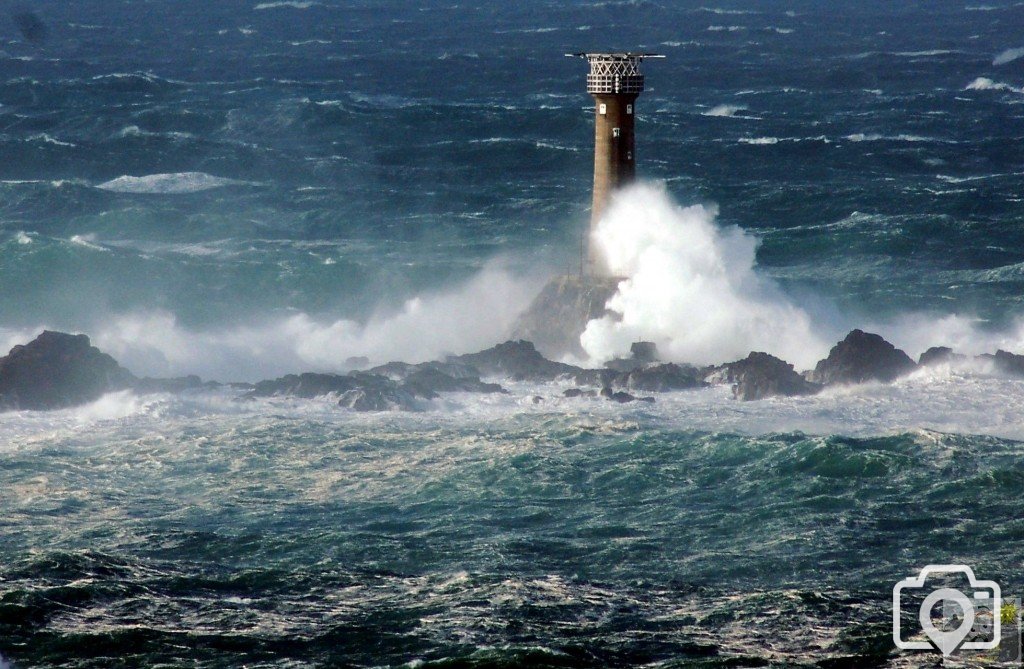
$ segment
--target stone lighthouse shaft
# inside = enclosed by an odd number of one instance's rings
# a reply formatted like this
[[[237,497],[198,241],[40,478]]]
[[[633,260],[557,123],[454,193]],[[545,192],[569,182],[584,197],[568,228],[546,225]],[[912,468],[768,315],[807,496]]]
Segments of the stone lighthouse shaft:
[[[593,203],[589,232],[593,232],[603,215],[612,193],[634,179],[636,170],[635,119],[637,98],[644,89],[644,78],[639,68],[642,59],[664,57],[656,54],[622,52],[566,54],[587,59],[590,65],[586,88],[595,100],[595,137]],[[581,257],[580,273],[557,276],[546,285],[516,322],[511,336],[533,342],[541,352],[551,357],[585,356],[579,339],[589,321],[609,315],[607,305],[622,279],[612,274],[603,255],[593,242],[593,234],[586,234],[586,261]]]
[[[624,52],[620,53],[583,53],[566,55],[588,59],[590,70],[587,76],[587,90],[595,99],[595,133],[593,199],[590,229],[591,233],[603,214],[612,192],[634,180],[636,171],[635,118],[637,98],[644,89],[644,77],[640,71],[640,64],[643,59],[664,57],[656,54]],[[604,260],[590,242],[587,257],[587,274],[604,277],[608,272]]]

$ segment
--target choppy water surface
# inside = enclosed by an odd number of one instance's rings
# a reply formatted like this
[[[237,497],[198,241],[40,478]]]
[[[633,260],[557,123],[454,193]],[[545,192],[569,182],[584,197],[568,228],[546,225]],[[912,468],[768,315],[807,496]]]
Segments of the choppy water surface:
[[[683,204],[717,204],[718,222],[758,235],[757,272],[808,313],[827,342],[843,327],[873,322],[914,355],[935,338],[978,349],[1020,346],[1024,108],[1023,7],[1008,2],[788,3],[558,3],[102,2],[38,2],[0,15],[0,344],[22,343],[43,326],[86,332],[138,374],[198,374],[228,380],[323,368],[353,355],[414,358],[489,346],[516,306],[550,273],[572,266],[589,202],[591,122],[581,63],[561,56],[575,50],[626,48],[666,53],[647,67],[648,89],[638,104],[640,170]],[[811,398],[739,404],[723,389],[670,394],[641,409],[558,399],[560,387],[519,387],[508,397],[451,397],[410,415],[355,416],[325,401],[240,403],[227,391],[177,397],[113,396],[72,412],[0,415],[0,655],[16,667],[259,666],[920,666],[934,658],[889,655],[891,584],[931,562],[966,562],[1013,594],[1022,591],[1019,511],[1024,493],[1022,383],[980,370],[923,372],[889,387],[864,387]],[[32,11],[47,29],[28,40],[11,16]]]

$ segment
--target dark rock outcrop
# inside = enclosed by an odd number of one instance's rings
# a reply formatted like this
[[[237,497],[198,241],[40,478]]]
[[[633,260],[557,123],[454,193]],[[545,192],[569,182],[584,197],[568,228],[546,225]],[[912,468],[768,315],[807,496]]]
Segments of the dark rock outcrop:
[[[603,387],[599,394],[600,396],[619,403],[627,403],[637,401],[653,403],[656,400],[652,397],[637,397],[629,393],[621,391],[615,391],[610,387]]]
[[[416,398],[431,400],[446,392],[506,393],[500,385],[482,382],[476,374],[470,375],[473,368],[452,366],[445,363],[425,363],[418,365],[402,363],[389,363],[374,370],[387,371],[389,375],[370,372],[351,372],[343,375],[307,373],[258,382],[245,397],[293,396],[307,399],[336,393],[339,397],[339,405],[360,411],[413,410],[418,408]],[[461,375],[456,377],[441,370],[446,368]]]
[[[656,344],[652,342],[638,341],[631,344],[631,355],[627,358],[616,358],[606,363],[605,367],[624,373],[632,371],[636,369],[650,365],[659,361]]]
[[[984,360],[988,360],[992,362],[997,372],[1012,376],[1024,376],[1024,356],[1015,354],[1002,350],[998,350],[994,355],[985,354],[978,357]]]
[[[932,347],[921,354],[918,362],[919,366],[929,366],[933,365],[953,363],[965,360],[965,356],[959,354],[955,354],[951,348],[947,347]]]
[[[673,362],[634,369],[613,380],[613,385],[632,391],[661,392],[699,388],[708,385],[699,378],[699,373],[696,368],[678,365]]]
[[[508,392],[499,384],[482,382],[478,376],[462,376],[456,377],[445,373],[436,367],[427,366],[413,372],[406,376],[403,386],[415,395],[426,397],[435,396],[440,393],[452,392],[491,393],[504,393]]]
[[[819,362],[809,376],[809,381],[825,385],[853,384],[871,381],[891,382],[897,378],[913,371],[918,366],[906,353],[896,348],[877,334],[866,333],[858,329],[849,333],[845,339],[832,348],[827,358]]]
[[[140,394],[161,393],[179,393],[189,391],[218,388],[221,384],[211,381],[203,382],[201,378],[195,375],[170,378],[151,378],[147,377],[135,380],[132,385],[132,389]]]
[[[581,357],[584,353],[578,340],[590,320],[600,318],[610,313],[605,306],[608,301],[616,292],[620,279],[600,277],[565,275],[554,278],[545,286],[518,320],[512,334],[513,338],[531,341],[548,356],[559,357],[569,354]]]
[[[573,398],[584,397],[593,398],[598,396],[598,391],[593,389],[570,388],[563,391],[563,396],[567,398]]]
[[[78,405],[96,400],[105,393],[129,388],[134,381],[133,376],[110,356],[93,347],[87,335],[73,335],[57,332],[45,331],[28,344],[15,346],[8,355],[0,359],[0,409],[50,410]]]
[[[448,357],[446,362],[468,365],[480,371],[482,375],[504,377],[522,381],[552,381],[562,377],[573,376],[582,371],[581,368],[549,360],[539,353],[532,342],[520,340],[506,342],[477,353]]]
[[[808,381],[796,371],[792,365],[780,359],[763,352],[752,352],[745,359],[714,368],[708,377],[720,382],[732,384],[732,391],[735,398],[745,401],[759,400],[774,396],[801,396],[815,394],[821,390],[821,386]]]
[[[287,375],[278,379],[259,381],[246,397],[292,396],[302,398],[313,398],[334,393],[339,396],[339,405],[361,411],[377,411],[397,409],[412,410],[417,408],[414,395],[397,382],[384,376],[359,372],[342,375],[309,373]]]

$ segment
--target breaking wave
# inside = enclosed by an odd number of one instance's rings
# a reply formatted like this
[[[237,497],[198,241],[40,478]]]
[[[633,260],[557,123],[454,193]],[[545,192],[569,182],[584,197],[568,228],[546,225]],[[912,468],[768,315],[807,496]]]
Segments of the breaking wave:
[[[183,172],[181,173],[169,173],[140,176],[122,176],[98,185],[99,189],[115,192],[137,194],[182,194],[193,193],[227,186],[238,185],[250,186],[258,184],[251,182],[215,176],[201,172]]]

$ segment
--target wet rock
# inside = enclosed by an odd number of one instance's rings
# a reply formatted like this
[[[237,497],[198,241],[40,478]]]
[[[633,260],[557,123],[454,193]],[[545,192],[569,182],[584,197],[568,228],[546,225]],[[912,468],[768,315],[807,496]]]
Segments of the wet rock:
[[[312,398],[336,393],[340,398],[338,404],[359,411],[376,411],[400,409],[411,410],[418,408],[413,395],[395,381],[384,376],[362,372],[356,372],[344,375],[308,373],[296,375],[289,375],[271,380],[260,381],[246,397],[292,396],[302,398]]]
[[[1024,376],[1024,356],[1015,354],[1002,350],[998,350],[994,355],[985,354],[978,357],[982,359],[991,361],[998,372],[1013,376]]]
[[[625,388],[631,391],[662,392],[699,388],[708,385],[699,377],[699,373],[696,368],[678,365],[674,363],[667,363],[635,369],[613,380],[614,385]]]
[[[402,362],[391,362],[365,370],[369,373],[383,375],[398,381],[404,381],[412,375],[427,370],[435,370],[455,379],[479,379],[481,372],[471,365],[454,362],[429,361],[424,363],[414,364]]]
[[[544,287],[524,313],[518,319],[512,333],[514,338],[535,342],[538,348],[547,356],[558,357],[569,354],[581,357],[584,353],[578,340],[589,321],[613,313],[606,309],[607,302],[615,293],[621,279],[589,276],[565,275],[554,278]]]
[[[598,396],[598,391],[591,389],[585,390],[578,388],[570,388],[563,391],[563,396],[567,398],[573,398],[584,397],[593,398]]]
[[[339,399],[338,405],[357,411],[366,412],[371,412],[401,410],[411,410],[416,408],[412,396],[402,389],[398,388],[369,386],[351,389],[343,393]]]
[[[0,409],[47,410],[75,406],[93,401],[108,392],[130,388],[135,378],[111,357],[92,346],[87,336],[45,331],[28,344],[15,346],[8,355],[0,359]]]
[[[853,384],[871,381],[890,382],[914,370],[918,366],[906,353],[898,349],[878,335],[857,330],[852,330],[845,339],[832,348],[827,358],[819,362],[809,376],[809,381],[825,385]]]
[[[600,396],[619,403],[627,403],[637,401],[637,397],[627,392],[621,391],[615,391],[610,387],[603,387],[600,392]],[[655,398],[643,398],[643,401],[649,401],[653,402]]]
[[[958,362],[964,360],[965,356],[954,353],[952,349],[948,347],[932,347],[921,354],[918,363],[921,366],[928,366],[940,364],[946,364]]]
[[[552,381],[564,376],[573,376],[582,370],[578,367],[548,360],[538,352],[531,342],[521,340],[506,342],[477,353],[448,357],[446,362],[472,366],[484,375],[507,377],[514,380],[531,381]]]
[[[627,373],[636,369],[650,365],[659,361],[656,344],[652,342],[638,341],[631,344],[631,356],[627,358],[616,358],[606,363],[605,367],[620,372]]]
[[[801,396],[815,394],[821,390],[821,386],[808,381],[796,371],[792,365],[780,359],[763,352],[751,352],[746,359],[723,365],[715,369],[709,377],[721,382],[732,384],[732,391],[735,398],[746,401],[758,400],[774,396]]]
[[[405,376],[403,387],[415,395],[427,398],[435,397],[440,393],[452,392],[491,393],[504,393],[508,392],[499,384],[482,382],[479,378],[466,376],[454,377],[433,366],[425,366]]]
[[[203,382],[201,378],[195,375],[189,375],[184,377],[162,378],[142,378],[135,381],[131,387],[139,394],[164,393],[179,393],[189,391],[218,388],[221,384],[211,381]]]

